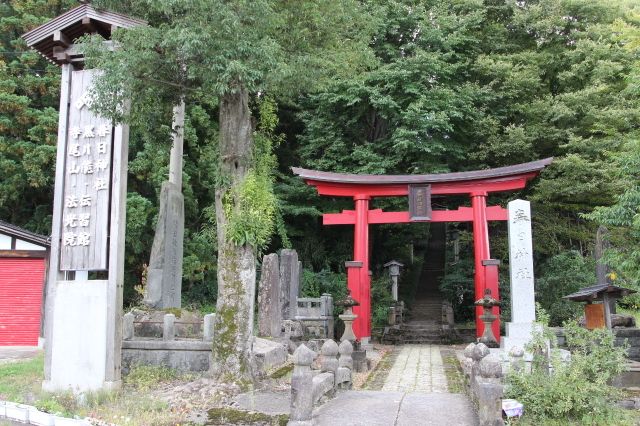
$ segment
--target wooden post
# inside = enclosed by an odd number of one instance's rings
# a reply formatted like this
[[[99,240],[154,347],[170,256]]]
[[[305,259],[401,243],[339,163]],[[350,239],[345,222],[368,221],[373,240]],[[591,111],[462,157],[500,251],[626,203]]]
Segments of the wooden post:
[[[359,269],[359,286],[358,293],[359,299],[355,296],[353,296],[361,305],[354,308],[354,312],[358,317],[355,322],[354,329],[357,339],[369,340],[371,332],[370,293],[369,260],[369,226],[368,222],[369,204],[370,197],[363,195],[354,196],[356,212],[356,220],[354,232],[354,261],[362,262],[362,268]]]
[[[474,276],[475,300],[481,299],[484,295],[484,290],[486,287],[484,267],[482,261],[490,258],[489,240],[488,231],[488,224],[486,214],[486,202],[487,192],[476,192],[471,194],[473,217],[474,260],[475,269]],[[484,325],[480,317],[482,314],[482,307],[476,307],[476,333],[477,337],[482,336],[484,329]],[[491,288],[493,294],[498,294],[498,288]]]

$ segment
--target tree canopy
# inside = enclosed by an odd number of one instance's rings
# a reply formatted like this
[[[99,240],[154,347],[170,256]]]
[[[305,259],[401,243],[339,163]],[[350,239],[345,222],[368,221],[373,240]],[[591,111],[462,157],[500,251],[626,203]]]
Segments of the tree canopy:
[[[186,217],[184,284],[185,301],[212,304],[219,293],[216,260],[219,250],[214,188],[224,188],[230,181],[220,163],[220,110],[223,97],[245,92],[250,126],[247,171],[255,169],[258,156],[272,159],[261,164],[272,170],[267,188],[274,193],[273,228],[281,230],[269,239],[261,237],[263,251],[273,251],[289,244],[299,251],[307,271],[343,273],[343,262],[352,256],[350,227],[321,227],[318,214],[351,207],[349,200],[323,199],[290,174],[291,165],[349,173],[432,173],[497,167],[553,156],[554,164],[524,192],[492,198],[495,205],[520,196],[533,201],[535,257],[542,289],[565,278],[557,276],[565,266],[584,272],[585,257],[591,256],[597,225],[604,224],[611,228],[613,248],[607,258],[626,285],[637,287],[639,246],[638,147],[640,115],[640,9],[634,1],[506,0],[462,0],[304,1],[103,1],[94,4],[146,19],[149,26],[114,33],[119,49],[109,56],[89,55],[92,64],[105,67],[102,106],[120,119],[117,103],[132,98],[128,204],[126,299],[132,303],[151,247],[159,187],[167,172],[172,106],[184,95],[186,102],[184,186]],[[0,218],[47,234],[51,213],[58,102],[58,71],[25,47],[19,35],[75,5],[69,0],[13,0],[0,6]],[[424,227],[387,225],[372,228],[374,274],[391,258],[410,257],[409,244],[418,247],[426,235]],[[492,253],[506,262],[506,230],[499,224],[492,228]],[[402,210],[406,200],[375,200],[377,207]],[[455,208],[469,201],[455,197],[441,202],[441,208]],[[235,241],[257,247],[256,232]],[[459,285],[461,278],[468,270],[451,270]],[[472,256],[468,244],[460,256]],[[118,86],[117,97],[107,89]]]

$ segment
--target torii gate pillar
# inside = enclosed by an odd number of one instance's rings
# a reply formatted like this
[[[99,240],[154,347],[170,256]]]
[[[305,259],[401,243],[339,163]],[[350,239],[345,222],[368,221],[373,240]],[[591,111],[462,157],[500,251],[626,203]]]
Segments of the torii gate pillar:
[[[355,272],[348,275],[348,287],[351,291],[352,297],[361,304],[354,307],[354,313],[358,316],[354,323],[354,334],[359,337],[362,342],[366,344],[369,340],[371,335],[371,322],[369,260],[369,227],[368,218],[370,197],[366,195],[356,195],[354,198],[356,216],[355,214],[354,239],[354,261],[362,263],[360,267],[356,269],[357,275]]]

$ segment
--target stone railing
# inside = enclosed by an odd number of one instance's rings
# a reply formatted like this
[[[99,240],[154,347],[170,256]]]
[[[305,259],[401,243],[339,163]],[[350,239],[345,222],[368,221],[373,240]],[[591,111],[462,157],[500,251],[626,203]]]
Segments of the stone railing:
[[[211,363],[212,342],[214,338],[214,326],[215,314],[207,314],[199,324],[203,336],[195,338],[183,338],[175,331],[178,325],[191,324],[177,322],[174,314],[165,314],[163,317],[161,335],[157,337],[140,337],[135,335],[135,319],[133,313],[127,313],[123,317],[122,365],[123,371],[127,372],[130,367],[137,364],[143,364],[163,366],[181,371],[201,372],[209,370]],[[260,338],[253,338],[252,345],[252,351],[256,374],[262,374],[287,362],[287,349],[282,343]]]
[[[324,293],[320,298],[297,298],[297,311],[294,319],[302,322],[304,329],[304,334],[308,336],[313,336],[317,338],[333,338],[334,323],[333,312],[333,297],[329,294]]]
[[[163,317],[161,337],[152,338],[148,337],[139,337],[135,335],[135,318],[133,313],[128,313],[123,316],[122,365],[125,372],[133,365],[140,364],[160,365],[182,371],[207,371],[210,365],[211,343],[213,339],[215,314],[208,314],[204,316],[202,323],[202,338],[176,338],[176,327],[178,323],[174,314],[167,313]]]
[[[171,341],[176,340],[176,324],[181,324],[176,319],[175,314],[168,313],[163,316],[162,329],[162,341]],[[206,342],[211,342],[213,338],[215,314],[207,314],[198,325],[202,325],[202,340]],[[129,312],[123,316],[123,340],[135,340],[135,317],[133,313]]]
[[[289,426],[312,425],[312,418],[313,406],[319,402],[323,397],[330,397],[334,395],[337,389],[351,389],[353,362],[352,356],[353,346],[347,339],[339,344],[332,340],[327,340],[322,346],[320,352],[320,370],[314,370],[310,367],[318,354],[302,344],[297,348],[293,355],[294,367],[291,380],[291,408]]]
[[[502,416],[502,400],[504,389],[502,382],[503,372],[503,364],[502,360],[498,354],[492,354],[487,346],[482,343],[471,343],[464,349],[465,361],[463,367],[468,380],[470,395],[472,399],[478,408],[479,426],[496,426],[505,425]]]

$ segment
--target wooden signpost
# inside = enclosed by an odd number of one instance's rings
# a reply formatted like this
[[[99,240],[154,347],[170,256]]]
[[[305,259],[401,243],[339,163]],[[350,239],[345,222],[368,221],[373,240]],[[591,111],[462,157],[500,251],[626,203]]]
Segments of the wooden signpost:
[[[96,33],[109,40],[114,29],[145,25],[142,21],[106,11],[98,11],[85,3],[32,30],[23,36],[28,45],[49,60],[62,68],[52,234],[45,314],[45,366],[43,388],[48,391],[67,391],[82,392],[116,388],[120,386],[122,295],[124,264],[125,213],[128,145],[128,126],[116,125],[92,111],[91,87],[98,71],[84,68],[84,59],[73,43],[82,35]]]
[[[62,241],[60,257],[60,271],[96,271],[109,269],[107,260],[109,214],[112,171],[112,151],[114,128],[107,119],[97,116],[89,110],[91,103],[90,90],[96,71],[91,70],[72,71],[68,111],[68,125],[66,135],[66,146],[64,180]]]

